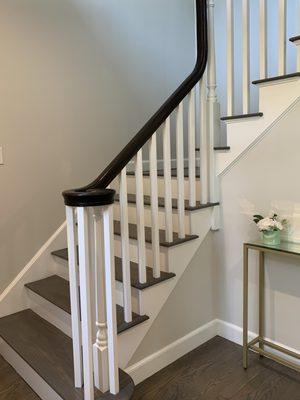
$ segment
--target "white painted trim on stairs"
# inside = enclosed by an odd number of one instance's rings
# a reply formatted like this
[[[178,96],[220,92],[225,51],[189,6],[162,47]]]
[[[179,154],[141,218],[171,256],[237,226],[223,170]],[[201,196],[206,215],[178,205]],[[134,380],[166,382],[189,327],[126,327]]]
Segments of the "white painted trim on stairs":
[[[0,295],[0,317],[1,317],[21,311],[28,308],[28,300],[27,293],[24,286],[27,283],[48,277],[59,272],[60,266],[54,259],[50,252],[66,246],[66,222],[64,222],[57,230],[38,251],[16,277]]]
[[[219,319],[215,319],[200,327],[158,351],[152,354],[138,362],[128,367],[126,371],[133,379],[136,385],[140,383],[146,379],[203,344],[217,335],[222,337],[239,345],[242,345],[242,340],[243,336],[241,327]],[[289,350],[300,354],[300,351],[269,339],[266,339],[269,341],[280,346],[284,347]],[[249,332],[249,340],[252,340],[259,335],[253,332]],[[288,360],[291,360],[291,358],[280,353],[282,357]],[[271,349],[269,351],[277,354],[279,353]],[[300,360],[296,361],[300,366]]]
[[[126,371],[133,379],[136,385],[175,361],[186,354],[190,352],[209,340],[216,336],[216,320],[213,320],[191,332],[185,336],[179,339],[155,353],[128,367]]]
[[[226,175],[247,153],[255,147],[270,133],[274,126],[276,126],[288,113],[294,109],[300,100],[300,95],[289,107],[285,109],[285,111],[276,118],[260,135],[243,151],[224,169],[220,172],[218,173],[220,177]]]

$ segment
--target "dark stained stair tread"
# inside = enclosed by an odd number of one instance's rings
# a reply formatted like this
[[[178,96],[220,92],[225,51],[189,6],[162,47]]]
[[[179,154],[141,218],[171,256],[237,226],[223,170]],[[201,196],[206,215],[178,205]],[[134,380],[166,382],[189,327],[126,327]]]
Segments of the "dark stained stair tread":
[[[216,151],[229,151],[231,149],[230,146],[215,146],[214,149]],[[199,152],[200,150],[200,148],[196,148],[196,152]]]
[[[72,340],[51,324],[40,317],[29,309],[15,314],[4,317],[0,319],[0,335],[5,342],[40,376],[63,400],[83,400],[84,396],[83,389],[75,389],[74,384],[73,355],[72,346]],[[120,380],[121,392],[116,396],[111,396],[109,393],[103,394],[96,389],[95,395],[95,399],[112,400],[128,400],[132,397],[134,389],[134,384],[131,378],[125,373],[120,370]]]
[[[174,232],[173,233],[173,241],[171,242],[167,242],[166,239],[166,231],[164,230],[159,230],[160,244],[160,246],[167,247],[171,247],[190,241],[198,238],[198,236],[196,235],[186,235],[184,239],[183,237],[182,239],[178,237],[178,233]],[[137,240],[137,225],[135,224],[131,224],[130,222],[129,227],[129,237],[132,239]],[[148,243],[152,243],[152,240],[151,227],[145,227],[145,241]],[[115,235],[121,235],[121,230],[120,221],[114,221],[114,231]]]
[[[292,37],[288,40],[291,42],[299,41],[300,39],[300,35]]]
[[[50,277],[34,282],[24,285],[33,292],[37,294],[56,306],[65,311],[66,313],[71,314],[71,310],[69,288],[69,282],[62,278],[55,275]],[[132,322],[128,323],[124,321],[124,310],[122,306],[117,305],[117,320],[118,332],[119,334],[149,319],[147,315],[141,316],[135,313],[132,313]]]
[[[137,289],[142,290],[162,282],[175,277],[175,273],[163,272],[162,270],[160,278],[153,278],[153,269],[149,267],[146,268],[147,276],[147,282],[143,284],[139,282],[139,269],[137,263],[132,262],[130,263],[131,273],[131,286]],[[116,272],[115,277],[118,282],[123,282],[122,265],[122,261],[120,257],[115,257],[115,268]],[[67,261],[68,259],[68,252],[66,248],[61,250],[55,251],[52,254]]]
[[[222,121],[227,121],[239,119],[243,119],[259,117],[263,117],[263,113],[259,112],[257,113],[242,114],[238,115],[226,116],[221,118]]]
[[[300,72],[296,72],[296,73],[282,75],[280,76],[276,76],[268,78],[257,80],[256,80],[251,83],[255,84],[253,85],[258,84],[272,82],[278,81],[281,80],[285,80],[293,78],[300,77]]]
[[[171,176],[173,177],[177,177],[177,170],[176,168],[172,168],[171,171]],[[186,166],[184,169],[184,177],[187,178],[189,177],[189,170]],[[200,178],[200,171],[199,167],[196,167],[195,174],[196,178]],[[164,176],[164,170],[159,169],[157,172],[157,176],[162,177]],[[134,171],[130,171],[126,173],[128,174],[126,175],[132,176],[136,175]],[[150,171],[143,171],[143,176],[150,176]]]
[[[185,210],[187,211],[191,211],[213,207],[219,205],[219,203],[210,203],[202,204],[198,201],[196,202],[196,206],[192,208],[189,204],[189,200],[185,200]],[[136,195],[134,194],[128,194],[128,203],[131,204],[136,204]],[[144,205],[148,206],[151,205],[151,197],[145,194],[144,199]],[[160,197],[158,199],[158,206],[164,208],[165,206],[165,199]],[[177,199],[172,199],[172,208],[174,209],[178,209],[178,203]],[[115,199],[118,203],[119,199],[119,195],[117,194],[116,194]]]

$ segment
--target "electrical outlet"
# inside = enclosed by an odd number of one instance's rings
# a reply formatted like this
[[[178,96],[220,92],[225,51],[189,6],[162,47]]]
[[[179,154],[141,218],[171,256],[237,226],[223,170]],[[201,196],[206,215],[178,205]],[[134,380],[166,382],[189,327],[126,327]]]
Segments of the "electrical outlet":
[[[3,148],[4,147],[0,146],[0,165],[4,165],[3,154]]]

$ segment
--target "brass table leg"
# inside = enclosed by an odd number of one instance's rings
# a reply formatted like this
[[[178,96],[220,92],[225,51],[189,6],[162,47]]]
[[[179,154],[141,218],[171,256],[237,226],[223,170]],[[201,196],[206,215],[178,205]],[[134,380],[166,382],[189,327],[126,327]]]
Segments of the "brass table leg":
[[[243,269],[243,366],[246,370],[247,369],[248,365],[248,252],[249,252],[248,248],[245,244],[244,247],[244,253],[243,260],[244,264]]]
[[[262,339],[264,339],[265,333],[265,255],[263,251],[260,251],[259,254],[259,340],[260,338],[259,344],[259,348],[263,350],[264,346],[262,342]]]

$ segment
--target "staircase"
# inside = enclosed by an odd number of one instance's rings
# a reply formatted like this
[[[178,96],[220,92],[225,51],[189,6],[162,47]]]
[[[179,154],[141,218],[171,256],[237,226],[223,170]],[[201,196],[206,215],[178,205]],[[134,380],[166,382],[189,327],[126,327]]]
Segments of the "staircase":
[[[186,269],[208,232],[219,228],[218,215],[219,211],[218,178],[263,137],[276,122],[298,101],[300,92],[300,72],[286,75],[280,51],[279,63],[281,75],[271,78],[266,76],[265,57],[261,60],[261,77],[253,83],[259,87],[259,110],[254,113],[249,110],[249,52],[247,53],[249,15],[248,2],[244,0],[245,53],[243,115],[234,115],[232,67],[233,63],[232,45],[228,47],[228,116],[221,118],[216,93],[215,43],[214,36],[214,0],[196,0],[197,30],[197,62],[194,71],[95,181],[83,188],[64,192],[67,221],[15,280],[0,298],[0,352],[43,400],[106,399],[130,399],[134,392],[134,381],[124,372],[135,352]],[[221,120],[227,124],[228,145],[216,146]],[[163,167],[159,170],[157,156],[157,135],[162,135],[163,149]],[[176,136],[176,167],[171,166],[171,139]],[[228,1],[228,41],[232,44],[231,20],[232,4]],[[143,151],[146,147],[150,158],[144,166]],[[266,14],[265,1],[260,1],[261,16]],[[297,45],[300,59],[300,37],[290,39]],[[198,91],[200,114],[196,109],[196,95]],[[284,23],[286,11],[283,7],[283,17],[279,19]],[[266,32],[263,25],[261,34],[264,39]],[[197,163],[197,153],[200,159],[200,169]],[[196,149],[197,140],[201,147]]]

